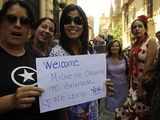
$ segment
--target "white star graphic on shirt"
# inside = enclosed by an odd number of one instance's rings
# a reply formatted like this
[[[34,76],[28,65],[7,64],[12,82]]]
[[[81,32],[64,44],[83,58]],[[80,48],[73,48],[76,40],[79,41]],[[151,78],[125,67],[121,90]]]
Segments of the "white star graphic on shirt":
[[[24,73],[23,74],[19,74],[19,76],[24,77],[23,83],[24,83],[28,80],[36,81],[35,80],[32,76],[32,75],[36,73],[30,73],[26,71],[28,70],[24,69]]]

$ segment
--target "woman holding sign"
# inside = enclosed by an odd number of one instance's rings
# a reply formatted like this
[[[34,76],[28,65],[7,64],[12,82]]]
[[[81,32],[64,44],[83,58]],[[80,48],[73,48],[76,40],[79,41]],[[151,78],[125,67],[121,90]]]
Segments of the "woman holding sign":
[[[39,115],[37,100],[36,98],[41,95],[41,94],[43,90],[35,86],[36,84],[35,58],[32,55],[26,48],[25,50],[25,45],[26,43],[33,24],[34,19],[33,14],[31,10],[27,4],[23,1],[12,0],[12,1],[5,2],[0,12],[0,35],[1,33],[0,40],[0,60],[1,58],[0,67],[1,65],[0,74],[1,72],[0,79],[0,119],[3,120],[8,120],[12,119],[19,120],[33,120],[38,119],[40,120]]]
[[[60,21],[60,31],[61,35],[60,40],[60,44],[54,47],[50,53],[50,56],[61,56],[76,55],[87,54],[89,53],[88,48],[88,25],[87,18],[83,10],[79,6],[72,4],[65,7],[62,13]],[[97,101],[93,101],[93,102],[84,103],[79,105],[71,106],[73,107],[66,108],[67,119],[70,120],[97,120],[98,118],[98,106]]]
[[[35,65],[35,57],[25,46],[28,40],[28,37],[34,23],[34,17],[32,12],[30,8],[25,1],[14,0],[10,0],[5,2],[0,12],[0,60],[1,58],[0,67],[1,65],[0,74],[1,72],[0,79],[0,120],[13,120],[11,119],[20,120],[43,120],[47,118],[47,120],[53,120],[51,119],[61,120],[55,116],[58,116],[57,111],[55,111],[48,113],[40,114],[39,109],[38,97],[42,94],[43,90],[37,86],[36,74]],[[63,120],[65,119],[60,119]]]

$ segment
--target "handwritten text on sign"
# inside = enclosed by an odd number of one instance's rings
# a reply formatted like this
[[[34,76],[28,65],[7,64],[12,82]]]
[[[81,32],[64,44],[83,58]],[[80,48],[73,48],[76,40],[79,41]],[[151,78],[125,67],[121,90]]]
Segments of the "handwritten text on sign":
[[[37,72],[38,86],[39,86],[44,89],[44,92],[40,98],[40,112],[45,112],[62,108],[82,103],[98,99],[99,98],[103,97],[106,95],[105,84],[104,84],[106,77],[106,63],[105,54],[97,54],[95,55],[87,55],[71,56],[57,57],[37,58],[36,61]]]

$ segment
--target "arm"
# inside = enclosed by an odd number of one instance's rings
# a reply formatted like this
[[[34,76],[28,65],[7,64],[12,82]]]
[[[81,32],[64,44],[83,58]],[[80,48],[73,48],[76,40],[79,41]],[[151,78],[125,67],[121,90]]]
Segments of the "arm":
[[[11,95],[7,95],[0,97],[0,113],[4,113],[9,111],[15,108],[15,95],[13,94],[9,94]]]
[[[157,59],[156,56],[157,58],[157,51],[158,53],[157,47],[158,47],[155,41],[152,40],[150,43],[150,46],[148,46],[148,50],[147,55],[148,53],[147,57],[147,61],[145,65],[145,69],[147,70],[144,71],[143,82],[143,86],[144,88],[147,92],[148,96],[152,96],[153,94],[153,92],[157,84],[159,84],[159,81],[158,83],[156,82],[160,80],[156,79],[159,78],[159,73],[158,73],[160,66],[159,62],[160,63],[159,59],[160,58],[159,54]],[[159,61],[154,61],[157,60]]]
[[[37,87],[31,86],[23,86],[25,87],[21,87],[17,88],[16,93],[14,94],[7,95],[0,97],[0,113],[4,113],[14,109],[24,109],[32,106],[33,102],[35,101],[35,97],[37,97],[41,95],[42,91],[42,89]]]
[[[106,84],[107,96],[113,96],[114,94],[114,89],[113,85],[114,85],[112,80],[108,79],[106,80]]]
[[[146,74],[147,76],[147,72],[149,72],[151,70],[154,63],[157,51],[157,45],[154,39],[151,39],[148,44],[147,53],[146,62],[144,66],[144,76]]]
[[[155,62],[157,51],[157,46],[156,41],[152,39],[152,41],[151,39],[148,43],[147,54],[146,61],[144,65],[144,69],[143,78],[142,79],[146,80],[150,80],[150,78],[151,78],[153,74],[152,75],[153,71],[153,67]]]

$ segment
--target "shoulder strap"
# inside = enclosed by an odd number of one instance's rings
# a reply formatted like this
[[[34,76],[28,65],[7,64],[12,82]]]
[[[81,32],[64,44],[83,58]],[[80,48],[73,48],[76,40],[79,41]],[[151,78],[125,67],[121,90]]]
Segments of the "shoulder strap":
[[[106,56],[106,76],[108,73],[108,56]]]
[[[129,70],[128,60],[126,56],[124,56],[124,58],[126,66],[126,73],[128,76]]]

